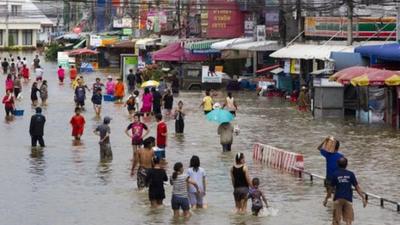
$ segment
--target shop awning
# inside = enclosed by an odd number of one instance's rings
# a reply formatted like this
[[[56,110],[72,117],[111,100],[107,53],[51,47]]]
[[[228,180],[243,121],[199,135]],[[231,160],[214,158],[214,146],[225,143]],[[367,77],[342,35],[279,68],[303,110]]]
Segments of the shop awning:
[[[274,74],[278,74],[283,72],[284,71],[283,68],[279,67],[278,68],[271,70],[270,73]]]
[[[69,51],[68,54],[69,56],[84,55],[94,55],[100,53],[98,52],[97,51],[85,48],[81,48],[83,49],[77,49]]]
[[[400,44],[396,43],[391,43],[393,44],[374,45],[366,46],[362,46],[355,48],[355,52],[359,53],[364,57],[368,57],[392,61],[400,61]]]
[[[86,41],[86,39],[81,40],[78,44],[77,44],[73,46],[73,49],[77,49],[82,48]]]
[[[155,43],[161,40],[158,38],[143,38],[145,39],[140,39],[136,41],[135,46],[140,49],[146,49],[146,46],[151,46],[157,44]]]
[[[319,69],[321,70],[316,70],[310,73],[312,75],[316,75],[327,74],[331,74],[333,73],[333,69]]]
[[[155,61],[172,61],[181,62],[186,61],[190,62],[197,61],[205,61],[208,59],[208,55],[194,54],[189,51],[185,49],[181,43],[172,43],[166,47],[152,53],[152,59]]]
[[[222,40],[218,39],[213,39],[211,40],[205,40],[192,42],[186,43],[186,44],[185,48],[191,50],[204,50],[211,49],[211,45]]]
[[[266,72],[277,68],[281,65],[277,64],[275,65],[271,65],[263,68],[256,71],[256,73],[259,73]]]
[[[230,50],[232,45],[236,44],[240,44],[249,42],[253,42],[255,40],[252,38],[236,38],[232,39],[216,42],[211,45],[211,48],[221,50]]]
[[[293,59],[303,59],[308,60],[312,59],[325,60],[329,60],[332,52],[354,52],[354,46],[334,45],[322,45],[300,44],[295,44],[280,49],[271,54],[270,57],[274,58]]]
[[[110,47],[115,48],[126,48],[133,49],[135,46],[136,40],[123,40],[111,45]]]
[[[273,41],[267,40],[265,41],[260,41],[250,42],[239,44],[235,44],[231,46],[232,51],[233,50],[250,51],[275,51],[281,48],[280,47],[277,41]]]

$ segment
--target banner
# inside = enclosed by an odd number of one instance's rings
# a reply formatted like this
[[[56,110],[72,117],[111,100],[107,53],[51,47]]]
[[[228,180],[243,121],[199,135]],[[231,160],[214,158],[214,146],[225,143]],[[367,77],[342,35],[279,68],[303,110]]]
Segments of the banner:
[[[252,14],[247,14],[245,15],[244,28],[244,36],[247,37],[254,37],[255,22]]]
[[[207,34],[208,38],[235,38],[243,35],[244,31],[244,14],[240,11],[236,1],[230,0],[208,0],[208,21]]]
[[[396,26],[396,17],[385,17],[381,18],[369,17],[353,17],[353,38],[367,38],[372,37],[381,39],[385,39],[389,37],[394,39],[396,36],[395,32]],[[305,36],[326,37],[331,37],[334,35],[339,38],[347,38],[347,18],[343,17],[305,17]]]

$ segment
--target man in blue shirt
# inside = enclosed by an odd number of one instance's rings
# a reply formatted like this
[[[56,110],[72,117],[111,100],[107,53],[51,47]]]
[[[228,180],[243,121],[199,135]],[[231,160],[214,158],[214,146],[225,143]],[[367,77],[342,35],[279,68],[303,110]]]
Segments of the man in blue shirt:
[[[332,189],[330,182],[332,177],[333,173],[338,169],[337,162],[340,158],[344,157],[343,154],[339,153],[338,151],[340,146],[340,142],[337,140],[335,140],[336,143],[334,153],[330,152],[323,148],[324,143],[326,142],[329,137],[328,137],[319,145],[318,150],[319,150],[321,155],[326,159],[326,178],[324,182],[324,183],[327,193],[326,199],[328,199],[332,196],[329,194],[330,189]],[[333,192],[333,190],[330,191]]]
[[[332,176],[331,183],[332,187],[335,187],[334,202],[333,221],[332,225],[339,225],[342,219],[345,221],[346,225],[351,225],[354,218],[354,214],[352,204],[353,197],[353,193],[352,186],[354,186],[357,192],[361,198],[363,202],[363,206],[366,207],[367,203],[366,199],[361,189],[353,172],[346,170],[347,164],[347,159],[342,156],[337,163],[339,168],[334,172]],[[331,194],[332,189],[330,189],[328,194]],[[327,199],[325,199],[324,204],[325,206]]]

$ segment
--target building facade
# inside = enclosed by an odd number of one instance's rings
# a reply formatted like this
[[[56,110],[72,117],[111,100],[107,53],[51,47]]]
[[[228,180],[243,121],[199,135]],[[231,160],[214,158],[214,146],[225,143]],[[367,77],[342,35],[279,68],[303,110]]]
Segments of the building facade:
[[[29,0],[11,0],[7,1],[0,1],[0,47],[15,47],[13,46],[22,47],[36,47],[37,43],[38,35],[43,26],[52,26],[52,22]]]

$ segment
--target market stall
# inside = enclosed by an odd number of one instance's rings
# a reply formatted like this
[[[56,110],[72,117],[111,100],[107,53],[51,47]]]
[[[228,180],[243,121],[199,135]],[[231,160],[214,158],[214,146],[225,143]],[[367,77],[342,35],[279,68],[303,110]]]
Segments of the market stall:
[[[92,72],[96,69],[98,68],[98,51],[93,50],[85,48],[81,48],[83,49],[75,49],[68,52],[68,56],[71,57],[75,57],[75,65],[78,71],[83,72]]]

